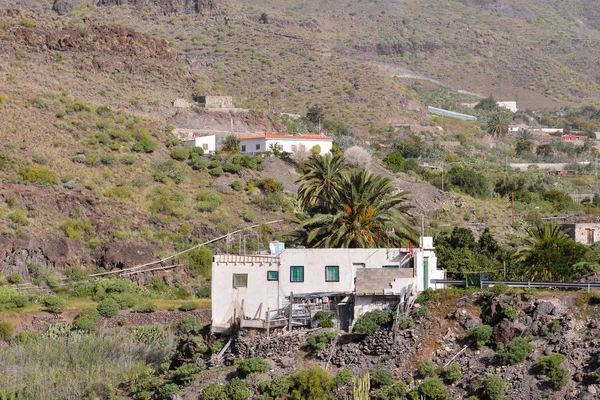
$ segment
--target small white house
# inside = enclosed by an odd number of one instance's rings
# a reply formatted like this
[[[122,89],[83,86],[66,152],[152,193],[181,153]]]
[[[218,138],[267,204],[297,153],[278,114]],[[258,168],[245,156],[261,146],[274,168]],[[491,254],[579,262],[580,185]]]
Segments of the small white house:
[[[212,330],[217,333],[227,330],[237,322],[242,327],[265,328],[279,326],[276,321],[283,321],[282,315],[305,315],[304,324],[310,325],[312,313],[325,309],[334,315],[334,320],[339,328],[348,329],[354,320],[365,312],[378,308],[391,308],[427,288],[432,288],[431,279],[445,279],[445,271],[437,269],[437,259],[434,252],[432,238],[425,237],[422,248],[387,249],[383,248],[357,249],[285,249],[278,254],[264,255],[236,255],[222,254],[214,256],[212,268]]]
[[[499,108],[503,108],[513,113],[516,113],[518,110],[516,101],[499,101],[496,103]]]
[[[190,129],[176,128],[173,132],[178,139],[184,144],[191,147],[201,147],[205,153],[214,153],[216,150],[216,135],[213,133],[209,133],[194,129]]]
[[[256,134],[240,136],[240,150],[241,154],[252,154],[263,153],[270,150],[275,147],[282,151],[293,153],[305,151],[310,152],[315,146],[319,146],[321,156],[327,153],[331,150],[333,143],[333,138],[322,134],[308,134],[282,135],[269,132],[262,134]]]

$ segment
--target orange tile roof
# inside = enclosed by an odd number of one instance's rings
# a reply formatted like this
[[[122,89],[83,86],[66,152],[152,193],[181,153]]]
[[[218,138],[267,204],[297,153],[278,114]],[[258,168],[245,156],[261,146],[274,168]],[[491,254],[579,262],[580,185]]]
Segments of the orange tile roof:
[[[320,134],[312,134],[290,135],[283,135],[271,132],[266,132],[263,134],[258,134],[239,136],[239,140],[252,139],[266,139],[289,140],[299,140],[303,139],[318,140],[323,140],[332,141],[333,139],[332,137]]]

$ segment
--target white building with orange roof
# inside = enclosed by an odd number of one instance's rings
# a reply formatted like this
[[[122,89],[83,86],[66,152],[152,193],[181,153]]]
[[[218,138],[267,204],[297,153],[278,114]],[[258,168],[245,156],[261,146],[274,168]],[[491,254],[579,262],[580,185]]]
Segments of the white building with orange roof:
[[[240,144],[240,150],[241,154],[254,154],[263,153],[274,148],[290,153],[303,152],[310,152],[316,145],[321,155],[328,153],[332,149],[333,141],[332,137],[321,134],[303,134],[285,135],[269,132],[262,134],[257,134],[243,135],[239,136]]]

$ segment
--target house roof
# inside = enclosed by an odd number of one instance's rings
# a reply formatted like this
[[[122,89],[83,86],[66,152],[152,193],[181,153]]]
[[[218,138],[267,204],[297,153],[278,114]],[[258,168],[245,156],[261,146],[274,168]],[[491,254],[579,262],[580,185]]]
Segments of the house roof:
[[[270,132],[266,132],[263,134],[256,134],[239,136],[239,140],[262,139],[289,140],[296,140],[296,141],[304,139],[313,140],[318,140],[331,141],[334,139],[332,137],[321,134],[309,134],[287,135],[283,135],[276,133]]]

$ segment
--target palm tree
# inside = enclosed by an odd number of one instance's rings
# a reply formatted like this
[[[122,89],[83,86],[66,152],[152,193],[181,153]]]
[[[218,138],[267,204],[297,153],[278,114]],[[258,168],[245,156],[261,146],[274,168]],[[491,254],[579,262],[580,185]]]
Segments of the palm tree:
[[[527,130],[521,130],[518,135],[516,143],[515,150],[517,154],[528,153],[534,149],[535,145],[531,131]]]
[[[296,183],[300,183],[298,191],[298,201],[305,211],[313,213],[317,212],[322,213],[331,213],[335,208],[336,197],[343,179],[343,176],[347,169],[344,163],[344,157],[340,154],[326,154],[325,156],[313,155],[307,160],[306,165],[308,172],[301,177]]]
[[[544,247],[555,247],[556,242],[569,238],[568,234],[565,232],[561,226],[551,223],[542,223],[536,226],[526,229],[527,237],[523,239],[521,246],[517,248],[513,255],[516,261],[522,265],[526,277],[531,280],[551,280],[556,278],[552,268],[552,260],[548,260],[543,257]]]
[[[365,170],[356,169],[344,175],[337,191],[334,195],[335,213],[319,213],[306,220],[301,225],[301,229],[308,231],[307,244],[313,247],[321,247],[366,248],[371,247],[398,246],[409,241],[415,242],[416,234],[413,228],[414,222],[412,218],[408,213],[409,207],[406,203],[408,193],[404,191],[396,193],[392,179],[378,175],[374,175]]]
[[[508,131],[508,121],[505,113],[497,113],[492,115],[488,121],[487,126],[487,133],[491,135],[494,139],[505,135]]]

